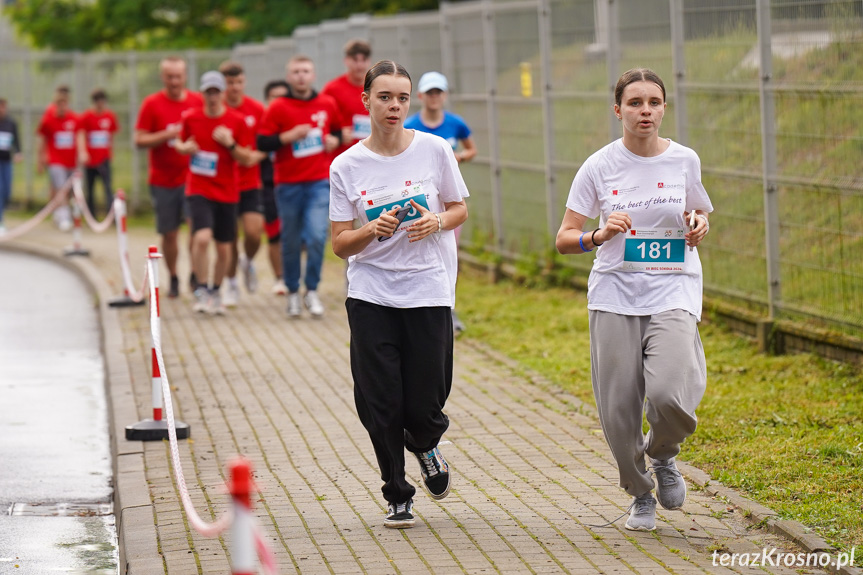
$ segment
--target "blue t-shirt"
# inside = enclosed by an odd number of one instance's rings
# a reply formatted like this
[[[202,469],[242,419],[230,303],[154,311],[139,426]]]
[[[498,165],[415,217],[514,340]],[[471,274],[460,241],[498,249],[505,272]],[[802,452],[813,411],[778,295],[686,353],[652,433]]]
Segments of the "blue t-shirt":
[[[471,136],[471,131],[463,119],[459,116],[450,112],[444,111],[444,119],[442,123],[435,128],[430,128],[423,124],[419,113],[410,116],[405,122],[404,127],[407,129],[412,129],[436,135],[445,139],[451,146],[454,151],[457,147],[458,141],[466,139]]]

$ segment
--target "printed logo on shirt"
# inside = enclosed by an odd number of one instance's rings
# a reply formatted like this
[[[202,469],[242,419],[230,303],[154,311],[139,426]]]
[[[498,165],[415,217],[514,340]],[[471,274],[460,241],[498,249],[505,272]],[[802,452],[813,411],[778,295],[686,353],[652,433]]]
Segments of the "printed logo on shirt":
[[[360,192],[362,196],[365,196],[367,192],[365,191],[367,190],[363,190]]]
[[[657,186],[659,188],[664,188],[664,183],[660,182],[659,182]]]
[[[618,194],[618,189],[617,191],[616,189],[612,191],[612,195],[617,196]]]
[[[63,123],[63,129],[68,130],[73,130],[75,127],[75,122],[70,120]]]
[[[108,129],[110,126],[110,121],[108,118],[104,118],[99,121],[99,127],[103,129]]]
[[[686,185],[682,184],[667,184],[662,182],[658,182],[657,187],[660,189],[684,189]]]
[[[247,125],[247,126],[251,128],[255,126],[256,120],[256,119],[253,115],[249,115],[245,117],[245,121]]]
[[[411,181],[409,180],[405,182],[405,186],[409,186],[411,185]]]
[[[639,186],[634,186],[627,188],[620,188],[607,190],[609,194],[614,197],[620,197],[636,192],[639,188]]]
[[[311,115],[312,122],[317,124],[320,129],[326,124],[328,119],[328,115],[326,111],[322,110]]]

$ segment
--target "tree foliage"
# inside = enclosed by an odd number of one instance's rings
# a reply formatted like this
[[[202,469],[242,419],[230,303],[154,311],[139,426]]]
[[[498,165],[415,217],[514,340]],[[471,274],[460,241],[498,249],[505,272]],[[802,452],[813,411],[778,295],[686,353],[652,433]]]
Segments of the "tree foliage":
[[[316,23],[324,19],[346,17],[353,13],[391,13],[437,8],[438,0],[17,0],[6,8],[19,33],[37,47],[60,50],[195,48],[222,48],[241,42],[261,41],[267,37],[288,36],[299,25]]]

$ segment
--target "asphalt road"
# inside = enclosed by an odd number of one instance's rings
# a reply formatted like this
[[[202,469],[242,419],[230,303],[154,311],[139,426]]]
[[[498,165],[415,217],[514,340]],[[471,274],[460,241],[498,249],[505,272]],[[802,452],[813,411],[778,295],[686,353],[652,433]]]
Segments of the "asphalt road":
[[[0,573],[42,574],[51,572],[117,574],[116,535],[111,507],[112,477],[104,380],[104,364],[100,349],[100,334],[92,296],[81,279],[63,266],[37,257],[0,250]]]

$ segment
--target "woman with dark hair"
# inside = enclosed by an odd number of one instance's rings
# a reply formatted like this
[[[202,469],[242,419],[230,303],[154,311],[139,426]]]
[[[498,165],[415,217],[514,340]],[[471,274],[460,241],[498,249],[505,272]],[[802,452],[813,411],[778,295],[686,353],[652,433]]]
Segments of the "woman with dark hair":
[[[646,531],[655,530],[654,481],[645,464],[645,453],[650,459],[660,505],[669,510],[682,507],[687,489],[674,461],[682,442],[695,431],[697,420],[695,411],[706,389],[706,362],[697,327],[702,311],[702,269],[696,248],[708,233],[712,204],[701,182],[700,160],[694,151],[658,135],[666,106],[664,82],[651,70],[640,68],[626,71],[616,83],[614,112],[623,126],[623,136],[590,156],[577,172],[568,197],[566,213],[556,239],[557,249],[563,254],[581,254],[599,248],[588,282],[588,302],[593,390],[603,431],[619,468],[620,484],[634,499],[626,529]],[[584,229],[586,221],[600,215],[600,227],[591,231]],[[645,437],[642,430],[645,403],[649,431]]]
[[[335,159],[331,167],[330,217],[334,253],[348,261],[348,294],[346,305],[351,332],[351,364],[357,413],[369,433],[380,468],[383,495],[388,504],[385,527],[408,528],[416,523],[412,512],[415,489],[405,478],[404,449],[413,453],[419,461],[424,487],[433,499],[443,499],[450,491],[450,470],[437,444],[450,423],[442,410],[451,388],[453,361],[453,333],[451,311],[455,301],[457,254],[453,230],[467,220],[467,190],[450,146],[442,138],[403,128],[410,105],[411,80],[406,70],[394,62],[381,60],[366,73],[362,100],[371,117],[371,134]],[[362,225],[354,228],[357,218]]]

